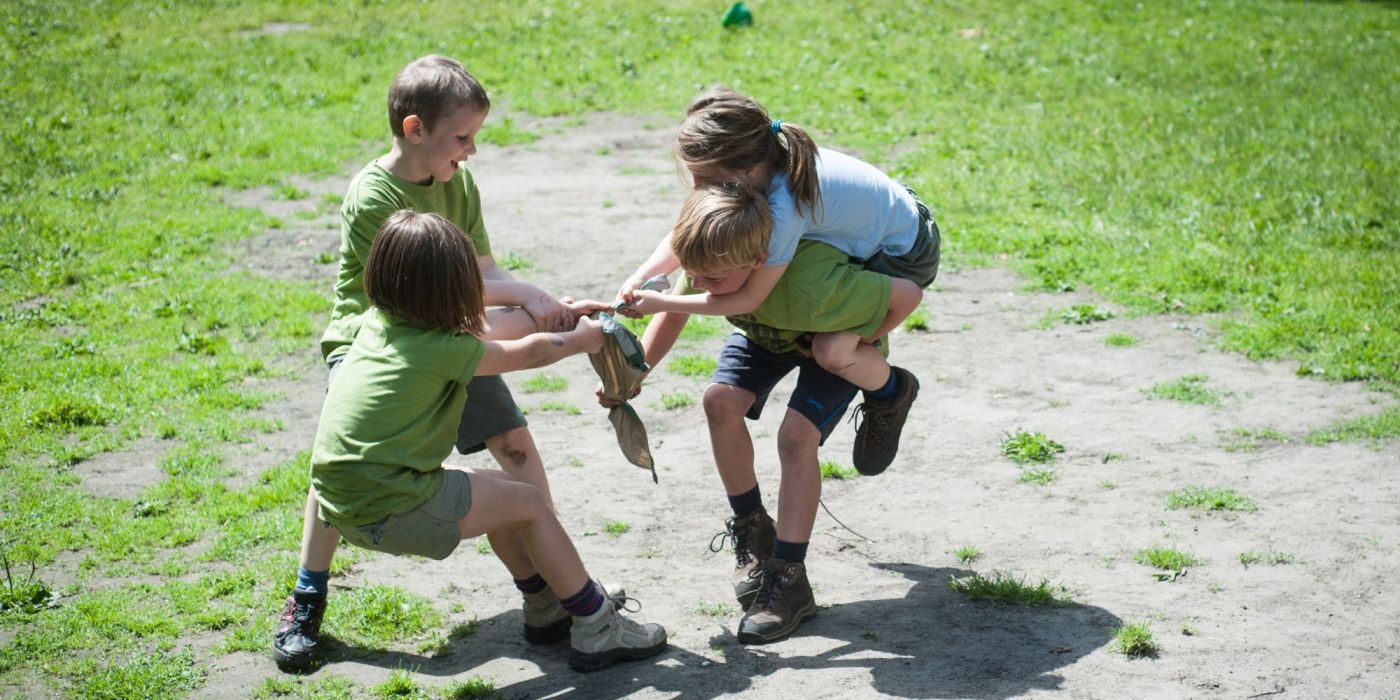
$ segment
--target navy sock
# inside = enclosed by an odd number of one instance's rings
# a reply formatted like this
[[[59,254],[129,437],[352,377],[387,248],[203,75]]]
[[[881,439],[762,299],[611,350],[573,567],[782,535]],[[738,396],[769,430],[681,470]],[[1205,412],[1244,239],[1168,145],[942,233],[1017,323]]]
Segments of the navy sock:
[[[889,376],[884,385],[875,391],[864,390],[865,399],[882,401],[892,399],[896,396],[899,386],[897,373],[891,367]]]
[[[572,616],[583,617],[591,615],[599,611],[603,606],[606,597],[601,587],[590,578],[580,591],[566,599],[560,600],[561,607]]]
[[[729,503],[736,517],[742,518],[750,514],[762,506],[762,499],[760,489],[757,484],[752,490],[736,496],[728,496]]]
[[[774,545],[773,558],[789,562],[804,562],[808,547],[808,542],[798,543],[787,542],[781,539],[776,539]]]
[[[329,571],[313,572],[308,570],[303,567],[299,567],[298,577],[296,588],[303,591],[313,591],[320,594],[324,594],[328,592]]]
[[[525,594],[532,594],[537,593],[543,590],[548,586],[546,582],[538,573],[527,579],[514,579],[515,587]]]

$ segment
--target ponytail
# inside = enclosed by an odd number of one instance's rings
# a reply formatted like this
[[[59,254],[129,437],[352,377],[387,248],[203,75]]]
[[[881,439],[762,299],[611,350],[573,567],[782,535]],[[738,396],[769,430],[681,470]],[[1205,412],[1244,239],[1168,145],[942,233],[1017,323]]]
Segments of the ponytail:
[[[787,155],[782,167],[787,172],[789,187],[793,194],[797,212],[801,214],[804,204],[814,214],[820,206],[821,195],[816,168],[817,146],[807,133],[799,127],[785,122],[777,122],[781,136],[775,135],[775,139],[786,140],[786,147],[780,146]]]

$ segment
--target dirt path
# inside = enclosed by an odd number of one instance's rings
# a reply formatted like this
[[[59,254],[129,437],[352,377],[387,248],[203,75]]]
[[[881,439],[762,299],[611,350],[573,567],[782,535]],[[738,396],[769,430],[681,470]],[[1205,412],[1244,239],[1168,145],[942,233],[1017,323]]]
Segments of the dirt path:
[[[1387,400],[1357,387],[1299,379],[1288,365],[1256,363],[1214,350],[1199,318],[1155,317],[1040,329],[1041,318],[1077,303],[1106,304],[1087,294],[1030,294],[1005,270],[947,269],[927,299],[931,331],[896,334],[893,359],[919,374],[924,385],[895,465],[882,477],[827,483],[824,502],[859,538],[819,513],[808,561],[821,613],[790,640],[757,648],[736,644],[736,614],[705,615],[701,606],[732,605],[727,581],[732,559],[707,549],[727,514],[698,403],[704,380],[682,377],[663,365],[636,404],[648,424],[660,473],[659,486],[620,457],[604,415],[590,399],[594,381],[586,360],[577,357],[548,370],[570,383],[562,394],[517,394],[548,464],[559,511],[595,576],[623,582],[645,605],[640,617],[667,625],[674,648],[654,661],[583,677],[566,669],[566,647],[530,648],[519,637],[518,599],[499,565],[468,545],[444,562],[374,557],[340,582],[392,584],[465,607],[451,621],[479,620],[478,632],[439,658],[420,657],[409,640],[393,653],[371,654],[343,648],[318,675],[343,675],[363,685],[378,683],[397,667],[417,668],[418,681],[436,687],[477,674],[494,680],[506,697],[969,697],[1388,697],[1400,687],[1400,592],[1400,446],[1308,445],[1300,436],[1333,420],[1379,412]],[[663,121],[595,114],[583,121],[526,123],[548,135],[531,145],[486,148],[473,160],[497,257],[512,251],[534,266],[516,274],[560,293],[607,298],[666,231],[683,195]],[[970,602],[946,582],[973,572],[1000,571],[1067,586],[1075,603],[1052,609],[1001,608]],[[333,277],[333,269],[314,258],[335,248],[338,234],[323,217],[249,243],[277,253],[275,275]],[[287,387],[286,432],[244,458],[250,471],[309,445],[324,377],[308,352],[304,381]],[[1020,469],[999,454],[1002,437],[1018,430],[1042,431],[1066,447],[1053,466],[1059,479],[1047,486],[1019,482]],[[216,658],[204,696],[244,696],[277,672],[268,657],[240,654]],[[1232,488],[1258,503],[1258,511],[1209,515],[1165,508],[1167,495],[1191,485]],[[765,495],[774,504],[778,487],[774,436],[790,379],[753,429]],[[1205,560],[1173,582],[1159,582],[1132,556],[1142,548],[1172,543]],[[1210,386],[1228,392],[1217,407],[1149,399],[1142,390],[1192,374],[1206,375]],[[1130,660],[1109,650],[1113,628],[1136,621],[1148,622],[1162,651],[1156,659]],[[821,458],[849,465],[853,430],[843,425],[823,450]],[[1293,555],[1290,564],[1243,567],[1237,557],[1247,550]],[[714,356],[723,340],[710,338],[672,352]],[[659,397],[684,391],[697,402],[666,411]],[[985,554],[971,565],[959,564],[953,550],[972,544]],[[302,185],[314,192],[343,193],[346,179]],[[632,530],[613,539],[603,532],[607,521],[625,521]],[[1135,347],[1108,347],[1109,333],[1133,334]],[[548,401],[580,410],[544,410]]]

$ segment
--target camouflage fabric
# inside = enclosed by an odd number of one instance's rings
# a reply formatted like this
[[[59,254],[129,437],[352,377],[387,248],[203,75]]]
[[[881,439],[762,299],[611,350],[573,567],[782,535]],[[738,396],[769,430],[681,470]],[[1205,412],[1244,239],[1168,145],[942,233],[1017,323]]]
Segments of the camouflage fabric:
[[[592,366],[602,381],[602,394],[621,403],[609,410],[609,421],[613,425],[620,448],[629,462],[651,472],[654,483],[658,482],[654,461],[650,452],[645,426],[633,408],[627,403],[637,392],[650,368],[645,361],[641,345],[635,335],[608,313],[600,311],[593,314],[592,318],[600,323],[606,337],[602,350],[589,356]]]

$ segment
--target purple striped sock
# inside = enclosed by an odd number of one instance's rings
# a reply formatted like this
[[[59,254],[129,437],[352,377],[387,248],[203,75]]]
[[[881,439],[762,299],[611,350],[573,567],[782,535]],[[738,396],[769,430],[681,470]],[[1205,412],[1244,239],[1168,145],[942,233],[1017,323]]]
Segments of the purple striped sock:
[[[527,579],[514,579],[514,583],[517,589],[526,594],[538,593],[547,587],[547,583],[538,573]]]
[[[560,601],[561,607],[572,616],[581,617],[592,615],[602,608],[605,600],[605,595],[602,587],[590,578],[580,591],[566,599]]]

